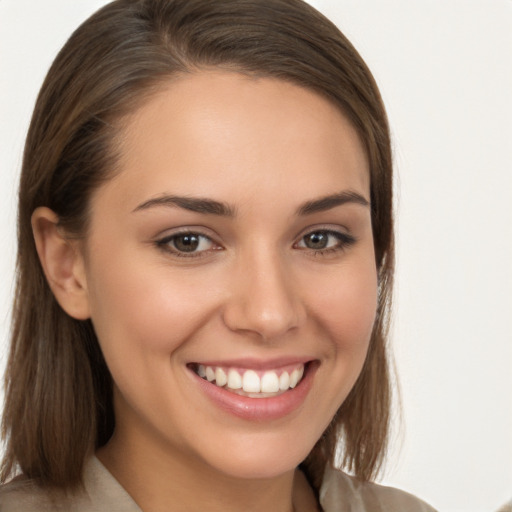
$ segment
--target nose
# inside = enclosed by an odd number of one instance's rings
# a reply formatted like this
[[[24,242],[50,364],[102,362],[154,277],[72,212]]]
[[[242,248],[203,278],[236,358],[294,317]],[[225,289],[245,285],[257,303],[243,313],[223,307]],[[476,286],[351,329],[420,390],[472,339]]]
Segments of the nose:
[[[305,310],[297,290],[292,274],[285,261],[271,251],[263,251],[251,257],[242,259],[237,263],[237,267],[230,277],[230,294],[223,311],[224,322],[229,329],[233,331],[252,334],[265,341],[273,341],[298,328],[305,319]]]

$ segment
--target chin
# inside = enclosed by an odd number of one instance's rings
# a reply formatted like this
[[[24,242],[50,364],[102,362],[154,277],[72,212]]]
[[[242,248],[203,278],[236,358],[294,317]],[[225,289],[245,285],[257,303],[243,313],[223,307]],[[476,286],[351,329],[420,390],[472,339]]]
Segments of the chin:
[[[219,471],[231,477],[245,479],[270,479],[292,471],[306,458],[315,444],[317,439],[306,442],[298,436],[291,433],[282,438],[271,441],[264,438],[269,436],[259,436],[255,439],[237,443],[232,443],[229,450],[222,450],[222,456],[212,454],[211,464]]]

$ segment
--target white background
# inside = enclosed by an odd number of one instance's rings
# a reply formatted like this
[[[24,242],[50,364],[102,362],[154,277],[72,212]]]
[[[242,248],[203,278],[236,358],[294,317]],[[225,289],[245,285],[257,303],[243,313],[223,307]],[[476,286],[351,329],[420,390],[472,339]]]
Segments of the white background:
[[[393,340],[402,392],[403,428],[396,432],[384,482],[413,492],[444,512],[494,511],[512,495],[512,0],[329,0],[311,0],[312,4],[329,16],[354,43],[376,76],[387,105],[393,133],[397,179],[398,280]],[[15,197],[24,137],[37,91],[51,62],[73,29],[105,0],[0,0],[0,370],[5,362],[15,255]]]

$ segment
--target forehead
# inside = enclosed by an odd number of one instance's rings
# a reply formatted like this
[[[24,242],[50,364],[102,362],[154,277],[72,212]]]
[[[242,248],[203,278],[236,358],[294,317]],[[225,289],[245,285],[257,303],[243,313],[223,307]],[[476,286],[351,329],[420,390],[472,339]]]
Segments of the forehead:
[[[169,82],[126,119],[120,133],[120,147],[119,172],[113,180],[117,189],[123,188],[123,203],[127,204],[162,193],[191,194],[210,196],[213,189],[227,200],[232,200],[242,189],[267,190],[270,197],[274,188],[289,191],[291,186],[299,196],[310,190],[312,195],[332,194],[334,188],[354,188],[367,194],[369,189],[369,172],[365,150],[354,128],[337,107],[316,93],[285,81],[269,78],[255,78],[235,73],[210,71],[190,74]]]

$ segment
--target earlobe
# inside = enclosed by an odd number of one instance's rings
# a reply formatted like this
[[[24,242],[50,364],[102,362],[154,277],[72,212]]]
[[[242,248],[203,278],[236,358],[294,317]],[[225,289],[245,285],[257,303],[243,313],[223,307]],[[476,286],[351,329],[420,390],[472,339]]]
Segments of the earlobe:
[[[39,258],[49,285],[56,299],[64,310],[72,317],[79,320],[84,320],[90,317],[86,278],[83,257],[78,247],[78,243],[67,238],[59,226],[59,218],[53,211],[45,207],[39,207],[32,213],[32,229]]]

